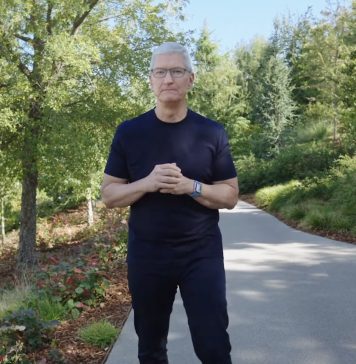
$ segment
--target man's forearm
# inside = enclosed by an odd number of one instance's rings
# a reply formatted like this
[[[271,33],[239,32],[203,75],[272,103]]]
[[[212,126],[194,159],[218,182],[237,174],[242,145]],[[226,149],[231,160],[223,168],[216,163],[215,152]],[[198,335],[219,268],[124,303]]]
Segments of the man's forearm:
[[[124,184],[116,183],[112,183],[108,185],[102,189],[102,199],[105,204],[108,208],[121,207],[126,207],[131,205],[142,197],[146,193],[144,180],[142,179],[131,183]]]
[[[238,197],[238,188],[233,187],[227,184],[216,184],[212,185],[204,184],[202,186],[202,195],[196,198],[195,197],[196,201],[206,207],[213,209],[227,208],[230,209],[234,208],[237,203]]]

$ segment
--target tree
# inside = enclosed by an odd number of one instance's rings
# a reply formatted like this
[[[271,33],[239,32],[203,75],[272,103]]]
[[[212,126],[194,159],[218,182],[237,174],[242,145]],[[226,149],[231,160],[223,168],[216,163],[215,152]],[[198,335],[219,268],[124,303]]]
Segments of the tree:
[[[229,135],[232,149],[235,155],[240,153],[242,147],[240,131],[249,129],[249,121],[242,117],[245,111],[246,103],[241,91],[241,86],[237,84],[237,80],[239,72],[232,58],[229,54],[220,55],[218,52],[218,47],[210,38],[209,30],[205,27],[202,31],[196,45],[194,56],[196,72],[196,80],[189,96],[189,103],[193,109],[212,119],[216,120],[223,123]]]
[[[342,139],[342,144],[346,152],[352,155],[356,150],[355,142],[356,138],[356,107],[355,109],[356,101],[356,95],[355,91],[356,87],[356,46],[355,42],[356,36],[356,1],[353,1],[351,10],[345,14],[345,24],[344,43],[348,51],[346,55],[342,70],[343,76],[340,83],[340,100],[342,104],[342,117],[340,121],[340,132]]]
[[[294,103],[291,97],[292,88],[290,84],[289,75],[289,70],[283,61],[277,56],[272,55],[263,65],[263,67],[260,71],[260,77],[258,78],[260,83],[256,96],[252,114],[254,122],[262,126],[262,144],[258,152],[260,157],[268,157],[278,153],[283,143],[283,137],[287,128],[292,126],[294,118]]]
[[[2,244],[5,244],[6,232],[6,217],[5,208],[9,200],[14,192],[14,186],[16,182],[16,172],[17,174],[16,166],[12,165],[9,160],[9,155],[7,155],[2,151],[0,149],[0,169],[1,173],[0,186],[0,226],[1,234],[0,232]]]
[[[113,1],[85,0],[78,2],[70,0],[14,0],[10,2],[0,0],[0,72],[2,76],[0,93],[11,95],[4,104],[11,115],[7,124],[2,121],[0,128],[7,129],[0,137],[1,148],[12,148],[16,151],[15,156],[21,164],[22,196],[18,261],[19,266],[35,264],[36,258],[34,252],[36,237],[36,193],[39,182],[40,164],[47,163],[56,156],[43,153],[49,150],[47,136],[56,130],[54,114],[60,115],[74,113],[78,111],[87,115],[93,112],[93,117],[102,127],[109,123],[102,120],[102,114],[91,104],[99,99],[97,91],[115,89],[114,95],[123,94],[129,89],[131,81],[141,77],[147,65],[148,54],[155,43],[174,36],[166,28],[166,17],[164,11],[168,6],[180,8],[181,1],[173,1],[166,4],[153,5],[151,1]],[[67,117],[68,126],[74,121]],[[112,96],[108,102],[114,103]]]
[[[306,17],[295,27],[292,39],[294,46],[294,54],[289,56],[292,81],[295,86],[294,93],[295,99],[300,106],[300,111],[314,123],[319,120],[332,125],[334,143],[339,139],[340,116],[343,112],[343,106],[341,101],[340,84],[344,82],[345,75],[343,71],[345,67],[345,61],[349,56],[350,48],[345,41],[345,37],[348,32],[349,26],[347,19],[350,19],[349,10],[338,3],[333,7],[329,7],[322,12],[323,16],[320,20],[316,21]]]

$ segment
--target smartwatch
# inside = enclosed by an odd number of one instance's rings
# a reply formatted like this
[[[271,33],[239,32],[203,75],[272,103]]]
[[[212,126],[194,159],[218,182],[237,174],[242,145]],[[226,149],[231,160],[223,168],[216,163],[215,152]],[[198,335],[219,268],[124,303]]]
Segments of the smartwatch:
[[[202,183],[198,181],[194,181],[193,190],[193,192],[189,195],[194,198],[201,196],[202,192]]]

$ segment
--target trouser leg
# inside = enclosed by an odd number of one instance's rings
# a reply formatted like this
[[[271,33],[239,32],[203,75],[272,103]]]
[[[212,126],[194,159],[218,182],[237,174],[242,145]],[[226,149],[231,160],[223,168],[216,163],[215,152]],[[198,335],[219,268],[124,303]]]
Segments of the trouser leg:
[[[170,274],[167,268],[156,264],[137,261],[128,263],[128,277],[129,287],[132,298],[132,304],[134,312],[134,321],[135,329],[139,339],[138,350],[138,355],[140,364],[168,364],[167,351],[167,339],[169,327],[169,320],[176,291],[177,284]]]
[[[179,285],[187,316],[195,352],[203,364],[231,364],[231,359],[230,355],[231,347],[228,332],[227,334],[228,320],[226,294],[225,273],[223,259],[199,259],[192,262],[186,267],[186,272]]]

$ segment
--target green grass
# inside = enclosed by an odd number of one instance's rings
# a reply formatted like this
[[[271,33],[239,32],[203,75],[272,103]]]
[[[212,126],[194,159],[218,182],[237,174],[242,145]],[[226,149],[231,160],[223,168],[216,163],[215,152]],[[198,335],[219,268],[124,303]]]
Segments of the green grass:
[[[301,183],[298,181],[291,181],[286,184],[281,184],[273,186],[263,188],[258,191],[257,192],[255,197],[257,202],[260,206],[265,207],[269,209],[278,211],[280,206],[283,205],[283,201],[289,198],[293,191],[301,186]]]
[[[98,321],[100,322],[95,322],[79,330],[78,335],[80,339],[87,343],[98,347],[103,348],[110,346],[115,340],[118,334],[119,330],[112,325],[112,324],[107,321]]]
[[[287,218],[299,222],[302,227],[349,234],[356,236],[356,157],[344,157],[339,159],[339,160],[328,173],[320,177],[310,178],[303,181],[291,181],[287,183],[263,188],[257,191],[256,196],[256,201],[258,205],[272,211],[279,212]]]
[[[60,321],[64,319],[68,316],[68,312],[65,306],[61,303],[46,295],[39,295],[32,293],[25,302],[25,305],[29,308],[33,308],[37,312],[39,316],[43,321],[47,321],[56,320]]]
[[[66,308],[61,303],[54,300],[50,297],[42,295],[41,296],[36,294],[29,285],[18,285],[12,289],[3,291],[0,295],[0,320],[9,313],[16,311],[22,308],[26,309],[31,308],[35,310],[43,321],[62,320],[68,315]]]
[[[23,302],[31,295],[31,286],[23,284],[25,285],[17,285],[14,289],[8,290],[4,290],[0,295],[0,319],[2,319],[7,313],[12,312],[18,309],[23,306]]]

